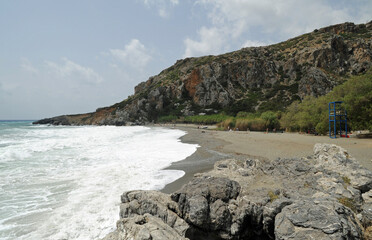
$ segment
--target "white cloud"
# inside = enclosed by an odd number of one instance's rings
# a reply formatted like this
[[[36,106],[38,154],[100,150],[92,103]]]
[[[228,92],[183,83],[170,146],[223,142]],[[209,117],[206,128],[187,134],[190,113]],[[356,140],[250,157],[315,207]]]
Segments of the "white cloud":
[[[26,58],[22,57],[21,60],[21,66],[22,70],[27,71],[25,72],[29,72],[33,74],[38,74],[39,72],[39,70],[37,68],[33,67],[33,66],[30,61]]]
[[[184,42],[186,46],[184,57],[198,56],[210,54],[219,54],[220,50],[224,48],[224,44],[226,41],[226,35],[223,33],[226,31],[216,28],[210,28],[202,27],[198,33],[200,39],[199,41],[193,40],[190,38],[185,39]]]
[[[267,43],[256,41],[247,40],[241,47],[243,48],[248,47],[257,47],[269,45]]]
[[[172,7],[179,4],[179,0],[140,0],[149,8],[153,8],[153,7],[157,9],[159,16],[164,17],[162,18],[167,18]]]
[[[137,39],[132,39],[131,42],[126,45],[125,46],[123,50],[121,49],[110,49],[109,51],[111,55],[125,64],[127,64],[134,68],[139,69],[144,68],[151,59],[151,56],[149,55],[147,50],[143,44]]]
[[[102,77],[98,74],[92,69],[91,68],[82,66],[66,58],[62,58],[63,63],[61,64],[49,61],[45,61],[46,66],[48,70],[50,70],[53,75],[56,76],[63,78],[69,78],[73,80],[80,80],[87,83],[94,84],[99,83],[103,81]]]
[[[202,26],[198,32],[198,41],[188,38],[184,41],[185,45],[185,56],[195,56],[201,53],[205,54],[220,53],[224,51],[226,47],[234,45],[243,46],[255,45],[255,43],[266,43],[281,41],[315,29],[321,27],[343,22],[350,21],[358,23],[370,21],[372,9],[372,1],[368,0],[351,1],[315,0],[310,1],[288,0],[276,1],[278,0],[262,0],[258,1],[254,0],[198,0],[195,4],[205,9],[210,23],[210,27]],[[213,40],[218,42],[211,42],[211,39],[205,36],[207,32],[212,31],[216,33]],[[212,45],[208,51],[207,45]]]

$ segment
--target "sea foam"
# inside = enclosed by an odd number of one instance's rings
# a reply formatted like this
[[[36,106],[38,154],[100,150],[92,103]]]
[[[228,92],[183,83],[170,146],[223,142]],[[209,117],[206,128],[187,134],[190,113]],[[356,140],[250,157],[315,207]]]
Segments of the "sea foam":
[[[100,239],[115,228],[115,224],[118,219],[120,195],[125,191],[137,189],[149,190],[160,189],[169,183],[183,176],[185,172],[176,170],[162,170],[173,162],[181,160],[195,152],[197,145],[181,143],[179,139],[185,132],[178,130],[172,130],[163,128],[102,126],[98,127],[81,127],[28,126],[5,129],[1,131],[0,146],[0,239]]]

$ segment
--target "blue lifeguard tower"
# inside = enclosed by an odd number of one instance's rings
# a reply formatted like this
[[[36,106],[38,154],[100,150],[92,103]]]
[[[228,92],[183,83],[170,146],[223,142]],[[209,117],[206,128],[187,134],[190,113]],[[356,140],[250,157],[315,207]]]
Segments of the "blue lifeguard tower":
[[[343,101],[336,101],[334,102],[329,102],[329,134],[330,138],[337,138],[337,134],[341,137],[348,137],[347,132],[347,114],[346,110],[342,106]]]

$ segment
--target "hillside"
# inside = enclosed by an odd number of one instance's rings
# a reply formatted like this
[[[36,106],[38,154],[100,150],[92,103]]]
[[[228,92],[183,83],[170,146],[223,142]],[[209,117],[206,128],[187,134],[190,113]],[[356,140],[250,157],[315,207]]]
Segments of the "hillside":
[[[364,75],[372,66],[372,21],[366,24],[345,23],[318,29],[314,31],[280,43],[268,46],[247,48],[217,56],[208,56],[179,60],[172,66],[136,86],[134,95],[121,102],[108,107],[96,109],[96,112],[76,115],[66,115],[37,121],[36,124],[89,125],[117,125],[140,124],[157,120],[161,116],[173,115],[178,116],[186,116],[224,111],[230,114],[235,114],[240,111],[257,112],[284,110],[295,100],[301,100],[308,96],[318,97],[326,94],[339,84],[343,83],[345,76],[358,75]]]

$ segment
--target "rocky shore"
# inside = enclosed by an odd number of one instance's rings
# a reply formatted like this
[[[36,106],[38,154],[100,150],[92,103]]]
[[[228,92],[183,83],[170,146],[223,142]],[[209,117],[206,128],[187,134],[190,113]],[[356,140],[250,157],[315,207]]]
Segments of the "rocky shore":
[[[278,158],[273,161],[268,161],[245,157],[226,159],[216,162],[212,171],[196,174],[192,180],[174,193],[168,194],[155,191],[134,191],[126,192],[121,196],[120,219],[117,223],[117,230],[104,238],[105,240],[128,239],[246,239],[370,239],[366,228],[372,223],[372,172],[362,167],[344,148],[331,144],[315,144],[313,155],[301,158]]]

